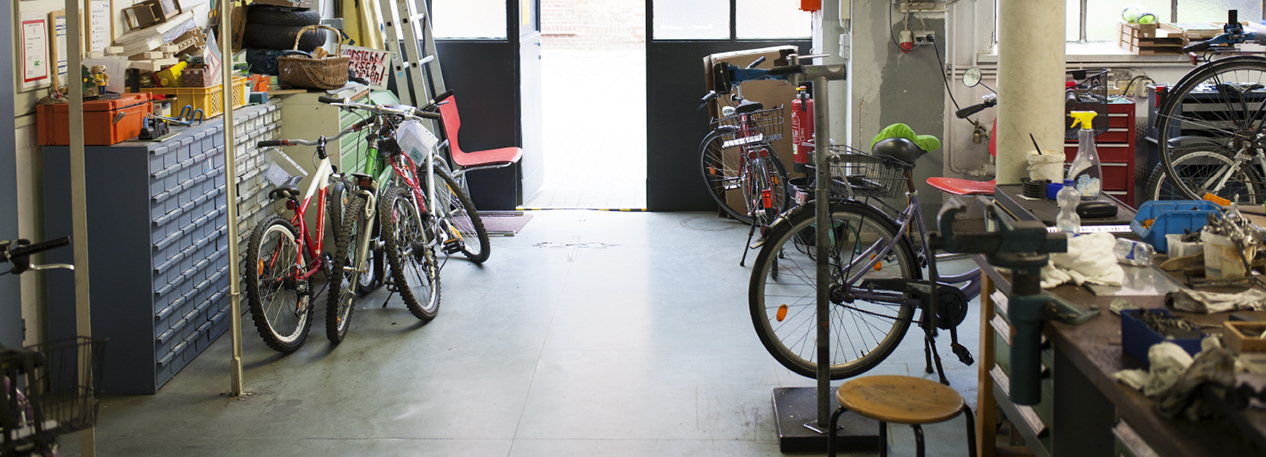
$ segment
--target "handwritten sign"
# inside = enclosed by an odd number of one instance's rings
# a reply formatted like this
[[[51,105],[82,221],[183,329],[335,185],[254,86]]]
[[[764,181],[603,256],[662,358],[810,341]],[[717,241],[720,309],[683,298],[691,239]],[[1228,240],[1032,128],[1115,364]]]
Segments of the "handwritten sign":
[[[343,46],[342,54],[350,58],[349,69],[355,71],[356,76],[367,80],[370,86],[375,89],[386,89],[389,67],[391,63],[390,55],[387,51],[351,46]]]

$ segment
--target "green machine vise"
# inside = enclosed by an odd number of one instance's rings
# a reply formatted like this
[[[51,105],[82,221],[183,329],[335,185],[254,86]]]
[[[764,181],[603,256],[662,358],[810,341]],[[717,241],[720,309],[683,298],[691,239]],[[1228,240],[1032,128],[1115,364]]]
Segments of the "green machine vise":
[[[993,199],[977,196],[977,201],[984,207],[986,227],[991,224],[993,228],[979,231],[955,233],[954,224],[957,214],[967,210],[967,203],[962,197],[953,196],[948,199],[938,215],[939,233],[930,234],[929,242],[933,249],[943,249],[949,253],[983,254],[992,266],[1011,269],[1011,291],[1008,295],[1007,319],[1015,330],[1010,353],[1010,399],[1016,404],[1032,406],[1041,402],[1040,378],[1041,374],[1041,327],[1046,320],[1055,320],[1069,324],[1078,324],[1098,315],[1098,310],[1084,311],[1051,294],[1041,292],[1040,271],[1049,262],[1049,253],[1067,252],[1067,235],[1062,233],[1050,233],[1041,221],[1017,221],[1000,212]]]

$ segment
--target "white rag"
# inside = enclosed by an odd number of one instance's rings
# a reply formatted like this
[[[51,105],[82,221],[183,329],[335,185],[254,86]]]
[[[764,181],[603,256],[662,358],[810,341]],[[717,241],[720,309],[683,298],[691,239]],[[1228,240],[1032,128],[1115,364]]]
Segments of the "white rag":
[[[1237,293],[1222,293],[1190,290],[1184,289],[1170,292],[1166,296],[1166,304],[1182,311],[1201,313],[1214,313],[1238,310],[1259,310],[1266,309],[1266,292],[1256,289],[1250,289]]]
[[[1124,278],[1124,270],[1118,263],[1113,250],[1117,239],[1109,233],[1101,232],[1069,238],[1067,252],[1051,254],[1051,261],[1041,271],[1041,288],[1049,288],[1069,282],[1079,285],[1086,283],[1113,286],[1120,286]]]
[[[1137,390],[1142,390],[1145,395],[1151,396],[1161,392],[1173,385],[1193,361],[1193,357],[1178,345],[1168,342],[1161,342],[1151,346],[1148,351],[1150,370],[1122,370],[1115,373],[1115,377],[1123,383]]]

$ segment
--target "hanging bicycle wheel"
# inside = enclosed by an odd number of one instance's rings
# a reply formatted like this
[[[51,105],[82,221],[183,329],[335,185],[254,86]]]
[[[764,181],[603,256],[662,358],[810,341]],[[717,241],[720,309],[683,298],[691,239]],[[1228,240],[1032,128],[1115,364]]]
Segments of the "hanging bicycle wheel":
[[[1208,193],[1232,200],[1236,193],[1261,194],[1260,170],[1266,163],[1262,161],[1266,139],[1261,133],[1266,127],[1266,59],[1254,56],[1239,56],[1219,60],[1201,66],[1187,75],[1168,92],[1157,114],[1158,148],[1166,176],[1176,178],[1168,180],[1176,196],[1186,199],[1201,199]],[[1207,154],[1201,160],[1191,157],[1184,163],[1178,158],[1191,155],[1191,145],[1215,151],[1230,161],[1223,161]]]
[[[868,267],[867,248],[892,242],[898,231],[890,219],[874,208],[852,201],[832,202],[830,224],[829,269],[832,275],[830,282],[830,379],[842,379],[866,372],[888,357],[899,344],[908,330],[914,311],[914,306],[862,300],[845,286],[846,277],[862,276],[852,287],[873,279],[919,279],[921,275],[908,239],[899,240],[887,254]],[[778,362],[793,372],[808,377],[815,377],[818,363],[816,312],[817,299],[816,226],[814,205],[810,204],[791,214],[788,220],[775,226],[769,233],[754,265],[749,288],[749,304],[754,327],[763,345]]]

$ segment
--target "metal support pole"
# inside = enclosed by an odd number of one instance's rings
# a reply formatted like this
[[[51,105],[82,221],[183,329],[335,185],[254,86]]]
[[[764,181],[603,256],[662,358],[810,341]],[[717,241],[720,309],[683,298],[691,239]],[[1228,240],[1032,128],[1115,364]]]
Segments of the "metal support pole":
[[[240,291],[241,273],[239,269],[237,190],[236,151],[234,136],[233,110],[234,104],[232,95],[233,79],[233,58],[231,32],[231,17],[233,11],[232,0],[219,0],[221,10],[220,33],[219,41],[222,59],[222,104],[224,141],[228,252],[229,261],[230,311],[230,328],[232,344],[232,357],[230,367],[231,396],[239,396],[243,394],[242,338],[241,327]]]
[[[79,40],[66,40],[68,59],[68,103],[69,151],[71,178],[72,226],[76,321],[76,335],[91,337],[91,312],[89,280],[89,263],[87,219],[85,153],[83,114],[83,89],[80,75],[82,64],[82,51]],[[72,18],[80,18],[79,0],[66,0],[64,7],[67,14],[67,32],[70,37],[81,36],[79,21]],[[80,432],[81,456],[86,457],[95,457],[95,427],[88,427]],[[80,385],[89,385],[86,370],[80,370]],[[55,69],[52,73],[54,90],[58,89],[57,73]]]
[[[817,301],[816,311],[817,337],[817,383],[818,425],[829,425],[830,403],[829,296],[830,275],[828,261],[829,225],[829,193],[830,174],[828,159],[829,135],[829,115],[827,107],[830,103],[821,103],[815,111],[815,125],[820,127],[815,131],[815,151],[814,162],[816,171],[815,184],[816,233],[817,267],[816,281]],[[820,76],[813,79],[813,95],[815,100],[824,101],[828,100],[828,81],[826,77]]]

